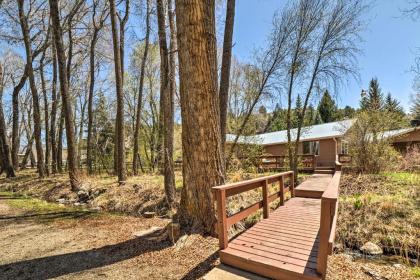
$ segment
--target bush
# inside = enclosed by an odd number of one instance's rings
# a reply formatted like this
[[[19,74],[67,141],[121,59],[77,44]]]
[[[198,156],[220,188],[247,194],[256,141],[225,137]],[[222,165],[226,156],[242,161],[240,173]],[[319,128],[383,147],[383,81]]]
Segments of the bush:
[[[405,154],[404,158],[400,167],[402,170],[411,171],[420,170],[420,147],[416,145],[414,145],[408,149],[406,154]]]
[[[349,150],[353,163],[357,172],[362,173],[374,173],[376,174],[382,171],[390,171],[395,170],[398,168],[401,161],[401,155],[391,146],[389,138],[386,131],[390,130],[396,126],[395,119],[392,115],[382,111],[362,111],[357,115],[357,119],[346,135],[347,140],[349,144]]]

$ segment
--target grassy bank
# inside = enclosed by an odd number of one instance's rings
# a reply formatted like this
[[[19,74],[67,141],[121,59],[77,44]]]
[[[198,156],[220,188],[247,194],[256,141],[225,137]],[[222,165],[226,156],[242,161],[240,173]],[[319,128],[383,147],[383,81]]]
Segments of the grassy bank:
[[[419,261],[420,241],[420,175],[413,173],[395,173],[369,174],[364,175],[350,174],[344,174],[341,181],[340,192],[340,200],[337,237],[338,241],[350,248],[359,248],[366,242],[371,241],[382,247],[385,253],[399,255]]]

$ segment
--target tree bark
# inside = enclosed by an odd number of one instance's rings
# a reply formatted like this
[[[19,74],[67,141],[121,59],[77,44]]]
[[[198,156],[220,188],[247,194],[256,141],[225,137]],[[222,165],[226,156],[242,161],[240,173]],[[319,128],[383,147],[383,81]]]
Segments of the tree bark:
[[[138,176],[138,168],[140,163],[139,142],[140,131],[141,123],[141,116],[143,93],[144,84],[145,68],[146,64],[148,55],[149,44],[150,30],[150,0],[146,0],[146,26],[145,43],[140,72],[139,85],[138,100],[136,114],[136,120],[134,134],[134,140],[133,163],[133,174]]]
[[[28,68],[25,64],[25,69],[23,74],[17,85],[14,87],[12,95],[12,147],[11,151],[12,155],[12,161],[14,169],[17,170],[19,169],[19,161],[18,156],[20,144],[19,125],[19,94],[26,82],[28,75]]]
[[[49,171],[50,149],[50,144],[49,123],[49,107],[47,93],[45,78],[44,73],[44,66],[45,54],[46,50],[44,50],[40,60],[40,68],[41,86],[43,95],[44,107],[44,112],[45,134],[45,163],[44,161],[46,175],[49,176]]]
[[[57,60],[55,47],[55,43],[53,41],[52,46],[52,52],[51,50],[52,58],[52,64],[53,68],[52,79],[52,85],[51,92],[52,96],[51,115],[50,128],[51,150],[51,170],[53,174],[57,173],[57,156],[58,150],[57,152],[56,133],[56,127],[57,107],[58,103],[57,92]]]
[[[227,5],[225,26],[224,35],[223,50],[221,72],[221,76],[219,93],[220,111],[220,121],[222,144],[223,152],[225,148],[227,116],[228,104],[229,93],[230,75],[231,62],[232,50],[232,42],[234,25],[235,7],[235,0],[227,0]]]
[[[1,170],[6,172],[6,176],[7,178],[11,177],[15,177],[15,173],[13,168],[11,156],[10,149],[7,139],[7,133],[4,115],[3,108],[3,85],[4,75],[2,66],[0,64],[0,137],[1,159],[2,161],[1,166]]]
[[[173,165],[173,131],[174,127],[173,123],[174,119],[173,108],[173,91],[171,91],[169,77],[169,71],[168,50],[166,36],[165,12],[163,0],[157,0],[157,10],[158,30],[160,53],[160,58],[161,62],[160,67],[160,96],[162,105],[160,109],[163,113],[163,120],[162,124],[163,134],[163,153],[162,153],[164,165],[163,173],[164,175],[164,183],[166,198],[168,204],[171,208],[174,201],[175,191],[175,183]]]
[[[50,18],[51,16],[55,44],[57,55],[60,85],[60,89],[62,100],[62,107],[64,110],[65,121],[67,141],[67,149],[68,153],[67,158],[67,162],[71,186],[74,191],[78,189],[79,181],[79,174],[77,164],[75,141],[75,134],[73,120],[73,116],[68,87],[68,80],[65,55],[62,37],[62,30],[59,17],[58,6],[58,0],[49,0],[50,8]]]
[[[64,127],[64,109],[65,108],[61,107],[59,123],[58,137],[57,144],[57,169],[59,173],[62,173],[63,171],[63,147]]]
[[[38,91],[37,90],[32,63],[32,53],[30,37],[27,19],[24,13],[24,0],[18,0],[18,5],[20,24],[25,46],[26,56],[26,63],[28,67],[28,73],[30,85],[32,96],[33,108],[34,128],[35,140],[37,156],[37,167],[38,173],[40,177],[45,177],[44,159],[42,143],[41,134],[41,126],[40,111]]]
[[[179,216],[180,221],[183,226],[193,226],[202,228],[205,233],[214,233],[216,220],[213,204],[213,198],[211,188],[224,182],[224,162],[221,144],[217,72],[215,21],[215,4],[214,0],[201,1],[197,0],[177,0],[176,4],[178,49],[179,59],[182,126],[183,168],[184,188],[183,186]]]
[[[95,83],[95,50],[100,30],[102,29],[106,18],[104,9],[100,16],[98,25],[96,22],[97,2],[93,0],[93,11],[92,18],[93,30],[92,39],[90,43],[89,63],[90,77],[89,85],[88,102],[88,124],[87,147],[87,159],[88,173],[92,174],[93,170],[92,163],[93,163],[92,152],[93,141],[92,137],[93,123],[93,99]]]
[[[113,41],[114,59],[115,74],[116,84],[117,106],[117,114],[116,129],[117,133],[116,137],[117,143],[116,142],[117,150],[117,162],[118,180],[120,185],[125,183],[126,179],[125,157],[124,134],[124,107],[123,84],[121,62],[119,45],[118,31],[116,25],[116,13],[115,2],[114,0],[110,0],[110,11]]]

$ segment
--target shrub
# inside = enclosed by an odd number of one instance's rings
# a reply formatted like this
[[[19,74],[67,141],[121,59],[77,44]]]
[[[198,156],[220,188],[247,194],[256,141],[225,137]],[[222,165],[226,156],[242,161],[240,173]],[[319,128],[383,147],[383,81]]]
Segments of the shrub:
[[[353,164],[357,172],[362,173],[380,173],[381,171],[392,170],[396,170],[401,162],[401,156],[390,144],[390,140],[386,131],[387,131],[397,126],[396,122],[392,115],[382,111],[362,111],[357,115],[357,119],[346,135],[347,140],[349,144],[349,151],[352,157]]]
[[[406,154],[405,155],[400,168],[403,170],[410,171],[420,170],[420,147],[416,145],[414,145],[408,149]]]

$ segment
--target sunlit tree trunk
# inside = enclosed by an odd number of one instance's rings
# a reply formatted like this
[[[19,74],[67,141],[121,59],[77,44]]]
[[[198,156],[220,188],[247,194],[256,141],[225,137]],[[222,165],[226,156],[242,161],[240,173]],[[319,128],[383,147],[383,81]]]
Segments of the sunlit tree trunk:
[[[207,233],[214,233],[216,220],[211,187],[224,183],[224,163],[221,144],[217,74],[215,20],[215,4],[214,0],[201,1],[197,0],[176,0],[176,7],[179,63],[182,124],[183,170],[184,186],[182,192],[181,203],[179,213],[179,218],[182,225],[200,227]]]
[[[112,31],[114,58],[115,76],[116,84],[117,106],[116,136],[117,160],[117,164],[118,178],[119,184],[124,184],[126,180],[125,155],[124,138],[124,100],[122,84],[123,83],[120,53],[119,43],[118,32],[116,24],[116,13],[115,2],[114,0],[110,0],[110,11]]]
[[[229,95],[230,74],[232,51],[232,43],[234,23],[235,7],[235,0],[227,0],[227,5],[225,27],[224,33],[223,52],[222,57],[221,76],[219,93],[220,111],[220,121],[222,144],[223,152],[225,147],[226,133],[227,115]]]
[[[157,0],[157,10],[158,30],[160,53],[161,62],[160,67],[160,89],[161,107],[160,109],[163,113],[162,131],[163,133],[163,154],[162,152],[164,167],[163,165],[164,183],[165,191],[168,204],[172,205],[174,201],[175,191],[175,185],[173,165],[173,131],[174,127],[173,100],[173,93],[170,88],[169,71],[168,50],[166,37],[165,10],[163,0]]]
[[[61,95],[64,112],[66,132],[67,148],[68,153],[67,156],[67,163],[71,186],[73,190],[77,190],[79,186],[79,174],[77,164],[77,160],[75,140],[75,133],[73,121],[73,116],[68,87],[68,80],[65,55],[64,51],[62,31],[59,15],[58,6],[58,0],[49,0],[50,8],[50,15],[52,23],[55,44],[57,56]]]

